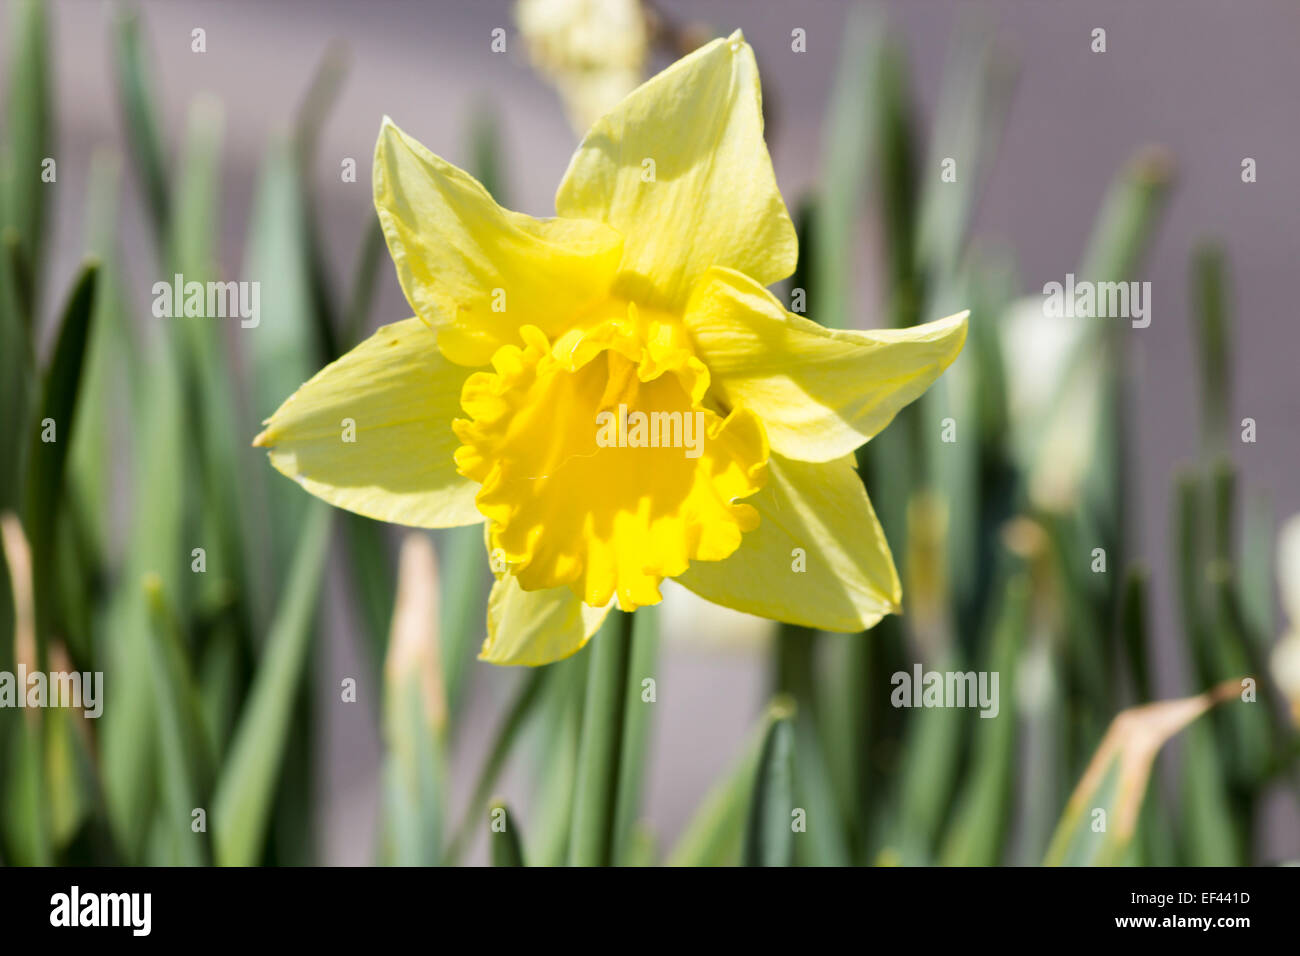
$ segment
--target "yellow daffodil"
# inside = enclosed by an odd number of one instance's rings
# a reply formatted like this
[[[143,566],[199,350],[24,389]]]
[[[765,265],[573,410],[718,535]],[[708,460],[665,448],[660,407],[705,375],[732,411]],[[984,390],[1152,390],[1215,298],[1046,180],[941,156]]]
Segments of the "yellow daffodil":
[[[272,465],[327,502],[374,518],[428,528],[482,523],[496,581],[489,602],[484,661],[537,665],[561,659],[582,647],[615,602],[625,611],[660,601],[662,579],[672,578],[712,602],[750,613],[834,631],[857,632],[900,608],[900,586],[887,544],[855,467],[853,453],[952,363],[966,338],[966,314],[906,330],[830,331],[787,311],[765,287],[792,274],[797,242],[764,145],[758,73],[753,53],[739,32],[701,47],[637,89],[592,128],[574,156],[556,195],[557,218],[539,220],[500,208],[478,182],[384,120],[374,159],[374,200],[402,288],[417,317],[388,326],[307,382],[274,414],[255,443],[269,448]]]

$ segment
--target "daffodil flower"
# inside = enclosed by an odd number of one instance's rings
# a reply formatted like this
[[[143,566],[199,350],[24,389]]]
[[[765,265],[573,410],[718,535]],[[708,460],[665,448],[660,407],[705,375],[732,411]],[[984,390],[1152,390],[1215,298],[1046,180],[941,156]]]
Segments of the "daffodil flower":
[[[926,389],[959,353],[966,335],[966,314],[905,330],[832,331],[788,312],[766,286],[791,275],[798,247],[762,135],[759,77],[752,51],[739,32],[701,47],[632,92],[586,134],[558,189],[555,219],[536,219],[500,208],[475,179],[437,156],[384,119],[374,159],[374,200],[402,288],[417,317],[387,326],[307,382],[271,417],[255,443],[269,448],[272,465],[327,502],[373,518],[429,528],[483,524],[494,575],[482,660],[538,666],[571,655],[585,644],[615,602],[624,611],[659,602],[665,577],[729,608],[831,631],[858,632],[900,608],[901,589],[890,551],[855,467],[853,453]],[[670,440],[688,415],[704,427],[697,455],[669,442],[599,441],[601,422],[617,411],[620,433],[636,414],[662,422]]]

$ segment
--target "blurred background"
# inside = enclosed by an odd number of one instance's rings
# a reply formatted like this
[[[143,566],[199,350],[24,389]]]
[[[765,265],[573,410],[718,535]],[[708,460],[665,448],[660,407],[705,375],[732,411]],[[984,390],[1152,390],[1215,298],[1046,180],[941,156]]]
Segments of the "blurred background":
[[[1215,630],[1198,645],[1185,626],[1201,568],[1184,573],[1198,491],[1177,484],[1188,473],[1231,501],[1231,563],[1253,626],[1256,665],[1282,632],[1272,563],[1279,520],[1300,510],[1300,395],[1292,283],[1299,256],[1300,9],[1284,1],[1066,4],[732,0],[657,1],[642,74],[648,76],[695,43],[742,28],[759,61],[776,179],[800,222],[809,318],[856,328],[908,324],[972,307],[972,340],[946,385],[889,429],[929,437],[950,414],[976,455],[955,478],[925,449],[915,455],[932,497],[890,499],[895,479],[864,470],[909,587],[932,599],[894,639],[900,663],[944,660],[943,646],[980,657],[1008,575],[1038,582],[1046,549],[1022,524],[1007,559],[989,552],[1018,514],[1051,531],[1050,513],[1071,521],[1084,573],[1095,541],[1112,549],[1108,583],[1061,607],[1055,626],[1069,632],[1083,617],[1110,648],[1101,698],[1073,714],[1075,651],[1058,646],[1068,743],[1043,743],[1049,721],[1030,705],[1054,685],[1026,663],[1016,683],[1003,673],[1003,713],[1022,700],[996,816],[1006,830],[994,862],[1038,862],[1046,847],[1034,802],[1054,824],[1109,718],[1129,703],[1201,693],[1215,679]],[[487,181],[502,204],[539,217],[553,214],[553,194],[580,135],[554,77],[535,67],[511,2],[139,2],[130,7],[69,0],[48,4],[49,134],[58,182],[44,185],[47,218],[35,313],[37,355],[53,352],[60,310],[87,248],[109,238],[135,375],[156,375],[163,332],[149,310],[153,283],[172,274],[160,265],[157,213],[123,87],[124,30],[134,32],[176,216],[182,181],[212,187],[196,233],[222,278],[277,277],[277,176],[301,175],[300,212],[320,258],[303,266],[309,302],[325,288],[340,347],[351,319],[365,332],[410,315],[383,248],[375,263],[369,165],[381,117],[388,115],[432,150]],[[725,768],[744,750],[775,686],[784,689],[777,626],[720,610],[666,586],[640,815],[662,851],[674,845]],[[291,736],[286,763],[303,746],[311,853],[270,858],[364,865],[381,854],[385,816],[382,675],[373,658],[353,560],[335,538],[306,664],[312,733]],[[1276,693],[1268,731],[1214,725],[1231,834],[1221,857],[1195,855],[1181,829],[1147,860],[1274,862],[1300,857],[1293,736]],[[940,860],[974,775],[959,743],[976,732],[967,724],[943,745],[953,770],[903,769],[897,751],[917,748],[905,711],[865,773],[892,794],[850,858],[864,862]],[[259,381],[292,335],[258,357],[256,338],[276,339],[286,296],[264,291],[259,329],[218,322],[233,378],[250,399],[228,422],[240,470],[305,499],[247,446],[265,415],[321,362],[312,354]],[[458,821],[525,675],[471,662],[447,748],[448,821]],[[1022,298],[1101,261],[1152,287],[1152,324],[1143,330],[1116,319],[1062,333]],[[117,564],[137,535],[140,441],[110,441],[104,458],[105,554]],[[539,819],[548,771],[533,764],[552,745],[543,726],[525,728],[493,787],[529,825]],[[1176,744],[1156,774],[1176,829],[1195,826],[1188,763]],[[1143,564],[1144,654],[1130,656],[1120,640],[1125,575]],[[915,821],[919,850],[891,838],[910,785],[939,794],[933,821]],[[10,129],[22,4],[5,0],[0,60]],[[1071,349],[1105,340],[1097,379],[1058,394]],[[1112,385],[1122,397],[1105,429],[1089,423],[1085,406]],[[1261,739],[1283,768],[1236,767],[1245,739]],[[486,575],[461,567],[472,553],[438,537],[441,574]],[[957,201],[933,198],[947,156],[958,157]],[[277,543],[247,575],[282,574],[292,551]],[[948,569],[919,579],[933,528]],[[376,533],[393,585],[398,531]],[[888,693],[887,660],[856,696]],[[371,250],[374,301],[354,301]],[[125,403],[100,416],[107,435],[121,435]],[[840,643],[872,636],[819,638],[818,668]],[[964,523],[974,541],[963,553],[943,550]],[[969,396],[992,388],[988,362],[997,365],[999,405]],[[1067,473],[1111,469],[1104,489]],[[78,853],[121,838],[71,836]],[[1204,535],[1217,534],[1220,504],[1205,506]],[[487,860],[487,839],[477,836],[465,859]],[[357,703],[339,700],[343,679],[355,678]],[[1257,441],[1239,440],[1244,417],[1255,419]],[[94,232],[105,202],[114,207],[107,232]],[[1242,182],[1245,158],[1256,160],[1257,182]],[[242,502],[248,488],[207,489]],[[346,159],[356,160],[355,183],[339,175]],[[1106,52],[1093,52],[1095,28],[1105,29]],[[505,52],[493,52],[493,29],[505,30]],[[205,52],[192,50],[194,29],[205,31]],[[1102,462],[1100,444],[1123,453]]]

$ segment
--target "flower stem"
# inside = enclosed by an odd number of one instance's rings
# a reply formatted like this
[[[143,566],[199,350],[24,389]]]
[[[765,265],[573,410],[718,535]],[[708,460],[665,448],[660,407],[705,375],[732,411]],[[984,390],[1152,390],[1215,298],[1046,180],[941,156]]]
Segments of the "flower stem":
[[[570,853],[570,864],[584,866],[605,866],[613,863],[614,832],[631,648],[633,614],[613,610],[593,642],[579,749]]]

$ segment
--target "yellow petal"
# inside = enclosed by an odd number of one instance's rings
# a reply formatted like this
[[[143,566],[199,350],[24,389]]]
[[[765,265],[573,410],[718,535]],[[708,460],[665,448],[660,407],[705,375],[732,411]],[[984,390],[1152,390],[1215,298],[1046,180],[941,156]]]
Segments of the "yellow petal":
[[[270,419],[253,444],[269,448],[271,465],[315,495],[336,506],[380,520],[423,527],[446,527],[473,524],[483,520],[473,502],[478,485],[456,473],[453,455],[458,443],[450,424],[460,412],[459,399],[463,383],[474,370],[452,364],[437,351],[434,333],[417,317],[380,328],[372,337],[321,371],[289,397]]]
[[[680,309],[695,281],[713,264],[738,269],[766,285],[791,275],[797,259],[797,238],[777,185],[764,141],[759,76],[752,51],[738,31],[726,40],[718,39],[680,60],[631,93],[615,110],[596,123],[574,156],[556,197],[556,209],[561,216],[604,220],[621,233],[625,241],[619,292],[641,303]]]
[[[921,395],[958,356],[966,337],[968,312],[911,328],[866,331],[830,330],[786,311],[772,294],[744,275],[716,268],[696,287],[684,316],[698,353],[711,372],[713,391],[730,407],[747,406],[764,421],[772,449],[779,454],[804,461],[827,462],[849,453],[883,429],[900,409]]]
[[[472,176],[436,156],[385,118],[376,148],[373,177],[375,206],[403,289],[415,313],[439,331],[439,347],[450,360],[465,365],[485,365],[499,346],[518,343],[518,328],[533,324],[552,335],[567,329],[575,316],[606,297],[621,257],[622,239],[614,230],[598,222],[569,219],[539,220],[501,208]]]
[[[478,659],[495,664],[539,666],[566,658],[580,650],[600,626],[610,607],[593,608],[580,601],[568,587],[560,587],[537,591],[524,591],[512,574],[505,574],[496,581],[490,595],[488,609],[488,634]]]
[[[901,588],[889,548],[850,455],[828,463],[808,463],[784,459],[774,453],[768,461],[768,485],[745,501],[760,513],[759,527],[746,533],[738,550],[721,562],[694,562],[677,581],[711,602],[755,615],[836,632],[852,632],[872,627],[884,614],[900,612]]]

